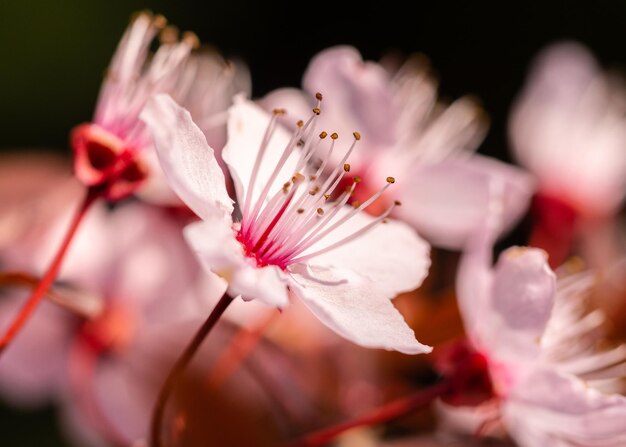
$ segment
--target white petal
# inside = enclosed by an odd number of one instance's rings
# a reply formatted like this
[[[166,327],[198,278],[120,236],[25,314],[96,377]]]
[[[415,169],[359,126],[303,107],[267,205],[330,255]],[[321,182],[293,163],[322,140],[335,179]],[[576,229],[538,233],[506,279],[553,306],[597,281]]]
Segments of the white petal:
[[[426,275],[430,265],[429,246],[412,228],[401,222],[389,219],[387,223],[380,223],[362,236],[335,249],[310,259],[307,264],[333,269],[351,270],[379,285],[383,289],[392,297],[399,293],[414,290],[419,286]],[[350,221],[338,228],[311,248],[311,252],[325,247],[348,236],[373,221],[374,217],[362,212],[353,217]],[[344,215],[340,211],[339,216]]]
[[[213,218],[206,221],[192,224],[186,227],[184,232],[186,238],[195,251],[202,264],[209,270],[223,278],[228,282],[228,293],[233,297],[240,295],[247,300],[258,299],[272,306],[284,307],[288,302],[285,278],[279,268],[273,266],[257,267],[253,260],[245,256],[241,244],[236,240],[234,230],[222,220],[218,218]]]
[[[416,227],[420,233],[436,246],[456,250],[462,248],[470,235],[474,233],[484,222],[489,205],[490,197],[489,183],[493,179],[501,179],[505,186],[501,232],[507,231],[516,223],[526,210],[534,190],[534,184],[531,177],[519,169],[493,159],[476,155],[468,159],[450,159],[437,164],[418,167],[408,175],[402,177],[395,192],[402,205],[394,210],[395,215]]]
[[[304,271],[304,266],[299,266],[298,273],[294,272],[290,286],[292,290],[323,323],[350,341],[365,347],[394,350],[408,354],[428,353],[433,349],[418,342],[412,329],[407,325],[402,316],[391,303],[389,291],[378,287],[376,283],[349,270],[329,269],[314,267]]]
[[[146,122],[153,136],[159,160],[172,188],[187,205],[199,216],[203,219],[217,212],[223,216],[229,216],[233,209],[232,201],[226,191],[224,176],[214,156],[213,150],[207,143],[204,134],[193,122],[189,113],[177,104],[167,95],[157,95],[150,100],[141,114],[141,119]]]
[[[228,165],[235,183],[239,205],[243,206],[251,181],[254,166],[264,136],[271,118],[271,114],[267,113],[254,103],[239,97],[235,99],[235,105],[230,108],[228,123],[228,141],[222,152],[223,159]],[[251,203],[255,203],[271,176],[286,148],[291,138],[291,134],[282,126],[278,125],[269,142],[262,159],[256,179],[254,183]],[[288,158],[269,188],[269,196],[281,189],[284,183],[292,178],[300,152],[296,149]],[[292,117],[296,122],[300,117]]]

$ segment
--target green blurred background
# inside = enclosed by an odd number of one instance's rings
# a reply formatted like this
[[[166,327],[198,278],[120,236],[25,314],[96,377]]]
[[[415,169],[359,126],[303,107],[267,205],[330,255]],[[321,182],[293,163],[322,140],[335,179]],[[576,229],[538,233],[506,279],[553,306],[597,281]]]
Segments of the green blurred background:
[[[317,1],[264,2],[235,0],[202,2],[189,0],[166,1],[24,0],[0,0],[0,149],[6,151],[18,148],[46,148],[67,154],[67,132],[76,124],[90,119],[103,73],[132,12],[147,9],[163,14],[181,29],[195,31],[203,42],[210,43],[227,56],[241,58],[249,64],[253,79],[253,95],[259,96],[281,86],[298,86],[309,59],[319,50],[335,44],[351,44],[360,49],[367,59],[378,59],[391,49],[402,53],[421,52],[429,56],[441,79],[441,93],[451,99],[470,92],[481,98],[493,125],[481,152],[507,159],[506,122],[511,102],[522,85],[529,62],[541,47],[557,39],[570,38],[586,44],[604,64],[620,69],[626,61],[626,1],[576,2],[564,1],[503,3],[496,7],[470,2],[412,2],[416,12],[407,11],[408,2],[393,0],[362,2],[346,11],[337,9],[339,2]],[[2,405],[0,409],[0,446],[66,446],[56,427],[53,409],[25,414]]]

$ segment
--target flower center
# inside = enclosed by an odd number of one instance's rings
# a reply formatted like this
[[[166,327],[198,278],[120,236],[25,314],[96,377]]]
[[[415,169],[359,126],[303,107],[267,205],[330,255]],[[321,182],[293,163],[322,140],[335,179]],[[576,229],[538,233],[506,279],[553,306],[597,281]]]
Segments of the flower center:
[[[350,170],[348,159],[361,137],[358,132],[354,132],[352,142],[337,165],[327,166],[339,138],[336,133],[321,132],[318,137],[314,137],[316,118],[321,112],[320,107],[322,96],[318,92],[316,96],[318,103],[307,123],[300,121],[267,182],[263,185],[259,197],[253,200],[253,191],[263,158],[270,140],[277,127],[277,117],[286,113],[282,110],[275,110],[267,128],[257,155],[243,204],[241,225],[237,231],[237,238],[243,246],[246,255],[254,259],[258,266],[275,265],[283,269],[293,264],[305,261],[339,247],[361,236],[385,220],[391,211],[400,202],[394,202],[376,218],[354,229],[355,217],[377,200],[395,180],[389,176],[385,185],[362,202],[358,201],[349,202],[356,192],[361,179],[356,176],[345,186]],[[295,168],[290,178],[276,191],[271,191],[271,187],[276,181],[280,171],[297,149],[301,152],[296,157]],[[324,154],[316,166],[310,161],[320,154]]]
[[[137,158],[137,150],[127,146],[120,138],[96,124],[84,124],[76,127],[72,132],[71,140],[74,153],[74,168],[77,178],[89,187],[101,188],[105,197],[111,200],[118,200],[132,194],[148,176],[148,171]]]
[[[477,406],[496,397],[496,392],[490,371],[489,362],[485,356],[474,349],[466,340],[462,340],[445,347],[440,348],[439,353],[435,360],[435,367],[443,376],[453,377],[451,389],[441,399],[449,404],[456,406]]]

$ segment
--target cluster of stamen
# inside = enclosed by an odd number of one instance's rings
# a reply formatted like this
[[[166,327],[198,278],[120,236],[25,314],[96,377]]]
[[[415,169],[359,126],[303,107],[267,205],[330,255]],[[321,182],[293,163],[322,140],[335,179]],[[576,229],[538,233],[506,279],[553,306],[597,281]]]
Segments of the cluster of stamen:
[[[362,203],[354,202],[349,206],[349,201],[361,179],[355,176],[349,186],[342,191],[342,180],[351,169],[347,160],[362,136],[357,132],[353,132],[353,141],[335,167],[327,166],[339,137],[337,133],[330,134],[329,149],[317,168],[311,168],[311,160],[315,154],[319,154],[319,147],[329,135],[324,131],[314,138],[316,117],[321,113],[320,107],[322,96],[318,92],[316,106],[311,117],[305,122],[298,121],[296,129],[266,184],[262,188],[260,196],[253,201],[252,194],[263,158],[270,140],[278,125],[277,119],[285,110],[275,110],[262,140],[252,172],[246,196],[242,205],[242,220],[237,237],[244,247],[246,254],[255,259],[258,266],[275,265],[285,269],[292,264],[305,261],[339,247],[361,236],[385,220],[394,207],[401,203],[395,201],[379,216],[367,224],[347,233],[342,228],[352,224],[354,217],[379,198],[396,179],[388,177],[385,185]],[[294,174],[275,192],[270,191],[280,172],[298,146],[300,151]],[[325,239],[341,227],[345,237],[325,243]]]

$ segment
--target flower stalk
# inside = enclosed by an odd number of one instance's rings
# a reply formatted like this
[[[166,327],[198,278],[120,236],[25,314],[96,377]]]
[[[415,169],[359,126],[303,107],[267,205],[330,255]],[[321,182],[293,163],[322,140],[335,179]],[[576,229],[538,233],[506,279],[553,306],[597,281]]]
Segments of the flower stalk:
[[[159,392],[152,416],[150,431],[151,435],[150,442],[150,447],[163,447],[162,431],[163,417],[168,399],[179,379],[191,361],[204,340],[209,334],[225,311],[234,299],[226,293],[220,299],[211,313],[196,333],[191,341],[173,366],[168,375]]]
[[[316,447],[326,445],[340,435],[349,430],[354,428],[366,426],[371,426],[387,422],[415,411],[424,407],[437,398],[443,395],[451,389],[452,384],[452,380],[444,380],[426,389],[422,389],[411,395],[388,403],[362,416],[309,434],[294,442],[287,444],[287,447]]]

